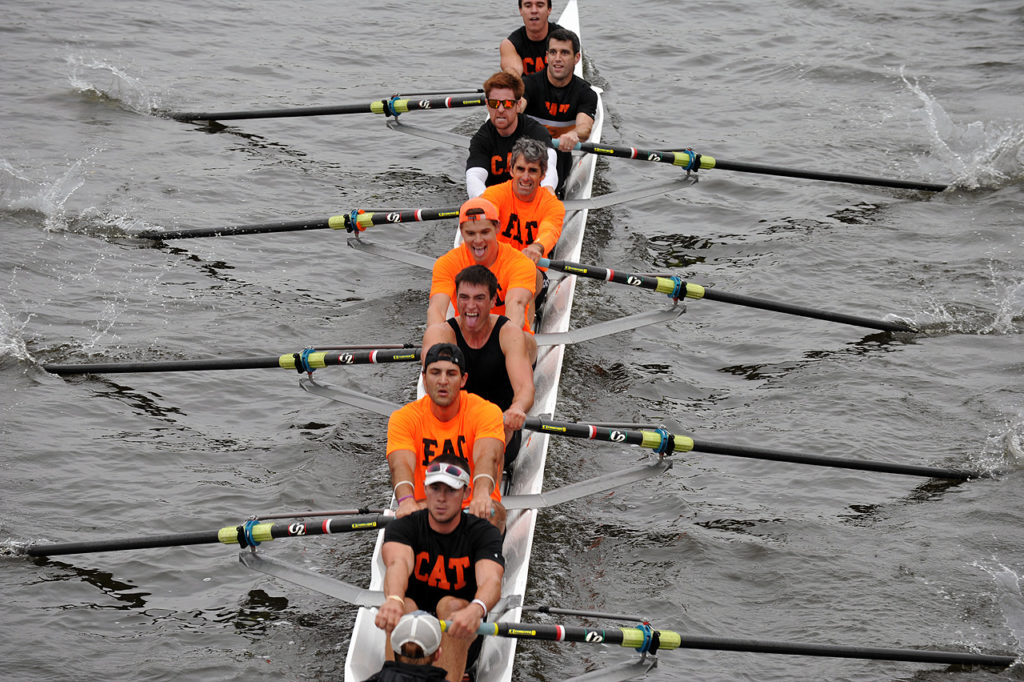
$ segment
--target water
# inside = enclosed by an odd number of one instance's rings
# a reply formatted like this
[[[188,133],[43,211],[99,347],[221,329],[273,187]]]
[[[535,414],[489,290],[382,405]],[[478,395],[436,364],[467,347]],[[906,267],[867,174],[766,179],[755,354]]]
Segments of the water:
[[[895,336],[702,300],[674,323],[568,349],[558,418],[663,422],[703,440],[1003,474],[957,485],[905,477],[693,454],[682,456],[667,476],[541,514],[528,602],[645,615],[657,626],[689,633],[858,646],[920,647],[1020,654],[1024,632],[1020,516],[1024,426],[1020,350],[1024,280],[1021,216],[1024,145],[1019,60],[1024,9],[1012,2],[836,3],[791,0],[773,4],[583,1],[581,10],[589,78],[606,89],[605,142],[654,149],[690,147],[719,159],[954,184],[937,195],[710,170],[693,189],[591,213],[584,260],[643,272],[672,272],[725,291],[918,324],[921,334]],[[363,258],[336,233],[314,232],[183,241],[156,248],[130,235],[144,229],[212,226],[332,215],[362,207],[450,207],[461,200],[463,152],[392,132],[371,115],[242,122],[218,133],[154,115],[162,111],[271,108],[370,101],[399,91],[477,87],[498,65],[497,44],[519,21],[508,2],[261,5],[39,2],[5,7],[0,192],[0,374],[2,663],[8,679],[338,679],[354,608],[244,571],[230,548],[206,546],[28,560],[16,551],[27,542],[85,540],[220,528],[260,511],[381,504],[387,496],[382,420],[309,397],[282,371],[113,375],[65,380],[43,373],[38,364],[275,355],[311,344],[412,341],[421,334],[428,278],[409,266]],[[1021,679],[1016,671],[683,650],[664,652],[652,679]],[[517,678],[557,680],[627,658],[631,652],[590,646],[523,643]],[[363,585],[372,537],[276,542],[274,554]],[[552,487],[623,467],[643,456],[637,449],[554,441],[547,476]],[[575,315],[581,325],[665,304],[649,292],[582,282]],[[323,369],[393,401],[411,398],[414,369],[395,366]],[[374,240],[437,254],[449,243],[452,224],[373,227]],[[600,162],[599,193],[661,180],[679,169],[613,159]],[[409,113],[411,122],[467,134],[477,113]]]

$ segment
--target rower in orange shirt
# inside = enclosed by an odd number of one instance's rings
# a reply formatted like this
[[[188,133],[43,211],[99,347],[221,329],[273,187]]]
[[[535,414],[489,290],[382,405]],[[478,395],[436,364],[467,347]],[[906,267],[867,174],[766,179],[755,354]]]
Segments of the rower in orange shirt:
[[[481,196],[498,207],[498,240],[512,245],[536,263],[539,259],[548,255],[561,235],[565,214],[564,204],[546,187],[542,187],[540,183],[548,167],[548,148],[532,138],[520,138],[513,146],[511,154],[511,180],[487,188]]]

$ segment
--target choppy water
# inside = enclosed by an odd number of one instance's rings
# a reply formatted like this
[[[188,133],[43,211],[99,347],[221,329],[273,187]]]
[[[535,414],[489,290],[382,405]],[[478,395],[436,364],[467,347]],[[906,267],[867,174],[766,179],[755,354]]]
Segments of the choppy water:
[[[852,645],[945,648],[1020,654],[1024,625],[1021,483],[1024,458],[1022,200],[1024,6],[1014,1],[698,3],[582,1],[589,78],[606,89],[605,142],[659,149],[690,147],[721,159],[954,184],[937,195],[707,170],[694,189],[592,213],[584,259],[636,271],[670,272],[729,291],[857,314],[911,320],[923,333],[896,336],[699,300],[675,323],[568,349],[558,418],[658,422],[715,441],[924,465],[1004,471],[994,478],[952,485],[905,477],[699,455],[686,456],[663,478],[544,513],[538,526],[529,602],[645,615],[660,627],[700,634]],[[314,232],[174,242],[158,249],[131,235],[141,230],[323,217],[362,207],[450,206],[462,198],[462,152],[391,132],[372,115],[243,122],[217,134],[158,116],[161,111],[270,108],[368,101],[395,93],[478,86],[497,66],[497,42],[519,21],[511,2],[399,3],[9,3],[4,8],[0,167],[0,486],[1,664],[6,679],[339,679],[354,609],[244,571],[230,548],[205,546],[28,560],[16,551],[26,543],[214,529],[260,511],[381,504],[387,497],[382,420],[308,397],[284,371],[116,375],[64,380],[41,371],[39,363],[275,355],[314,344],[418,340],[428,280],[422,271],[352,252],[341,234]],[[663,653],[654,679],[1021,679],[1019,672],[683,650]],[[557,680],[628,657],[624,650],[521,643],[519,679]],[[362,584],[372,537],[280,542],[274,553]],[[638,450],[555,441],[548,463],[551,487],[622,467],[642,456]],[[647,292],[582,282],[575,308],[580,325],[664,304]],[[411,397],[414,369],[388,366],[326,370],[397,402]],[[678,169],[612,159],[600,163],[598,192],[663,180]],[[375,228],[375,240],[439,254],[450,241],[451,224]],[[415,123],[468,134],[477,113],[408,114]]]

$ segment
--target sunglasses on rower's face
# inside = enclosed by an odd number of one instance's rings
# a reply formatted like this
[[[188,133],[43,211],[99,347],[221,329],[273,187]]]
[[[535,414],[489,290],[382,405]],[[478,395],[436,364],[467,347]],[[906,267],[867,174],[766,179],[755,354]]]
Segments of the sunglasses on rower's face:
[[[487,99],[488,106],[492,108],[497,109],[501,106],[507,109],[512,109],[517,105],[518,101],[514,99]]]
[[[468,477],[468,474],[460,468],[454,465],[439,463],[432,463],[426,468],[426,473],[435,473],[442,472],[456,477],[457,478]]]

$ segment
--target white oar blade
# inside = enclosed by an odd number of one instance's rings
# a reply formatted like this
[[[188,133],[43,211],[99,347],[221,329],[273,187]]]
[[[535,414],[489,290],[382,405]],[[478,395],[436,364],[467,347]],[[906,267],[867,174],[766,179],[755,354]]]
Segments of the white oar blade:
[[[360,588],[345,582],[247,550],[242,550],[239,554],[239,561],[248,568],[293,583],[338,599],[350,604],[371,608],[378,607],[384,600],[383,592]]]
[[[502,501],[507,510],[530,509],[539,509],[563,503],[616,488],[623,485],[640,481],[662,473],[671,467],[671,461],[664,459],[656,463],[614,472],[538,494],[517,495],[503,496]]]
[[[564,332],[535,334],[535,339],[539,346],[580,343],[613,334],[632,330],[653,324],[668,322],[675,319],[685,312],[685,306],[677,304],[668,309],[656,311],[649,311],[611,320]]]
[[[307,377],[302,377],[299,382],[301,388],[312,394],[387,417],[401,406],[377,397],[342,387],[319,383]]]
[[[565,682],[622,682],[644,678],[657,664],[657,658],[652,657],[638,659],[591,672],[565,680]]]

